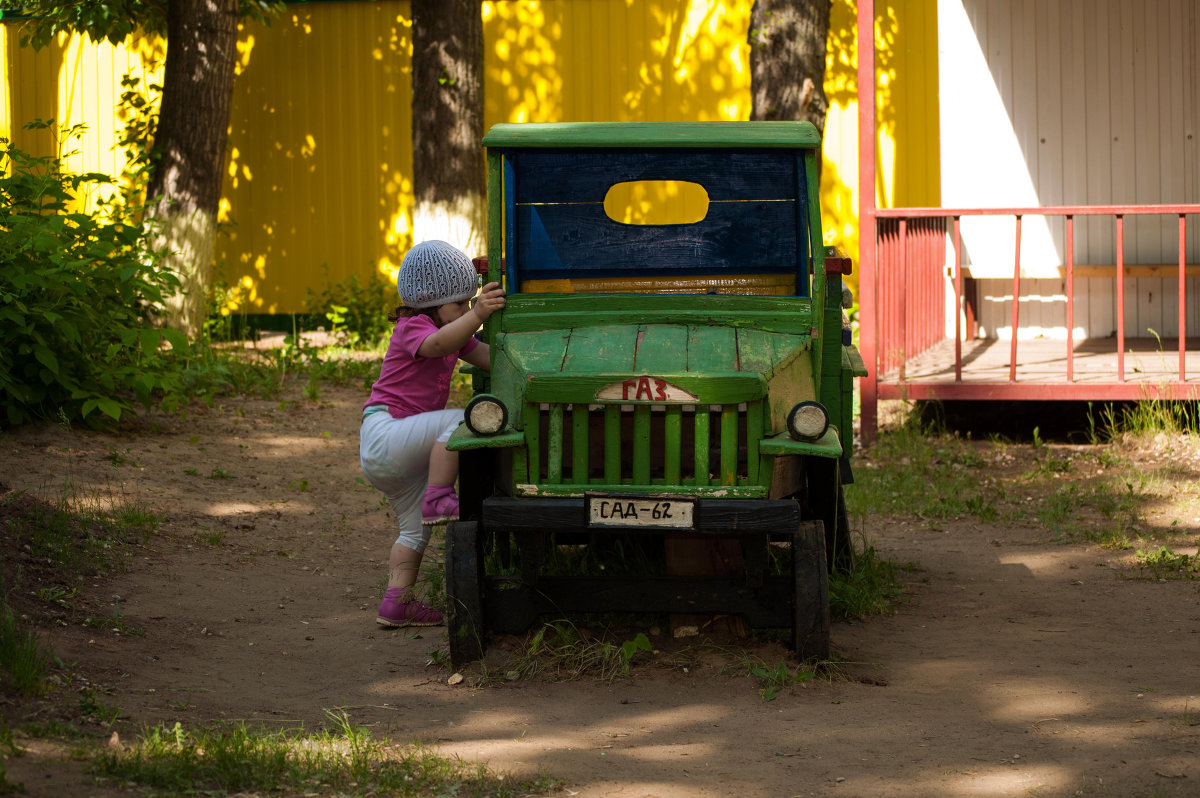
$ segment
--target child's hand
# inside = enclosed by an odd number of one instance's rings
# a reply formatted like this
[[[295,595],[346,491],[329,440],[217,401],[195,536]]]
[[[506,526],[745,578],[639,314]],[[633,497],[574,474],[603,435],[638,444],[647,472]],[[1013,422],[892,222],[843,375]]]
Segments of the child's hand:
[[[505,307],[505,292],[496,281],[483,286],[482,291],[473,304],[473,311],[481,321],[486,321],[495,311]]]

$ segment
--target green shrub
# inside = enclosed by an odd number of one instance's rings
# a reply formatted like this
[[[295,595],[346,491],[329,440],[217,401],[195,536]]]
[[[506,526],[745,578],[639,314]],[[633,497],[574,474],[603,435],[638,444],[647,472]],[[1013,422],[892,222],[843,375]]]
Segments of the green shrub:
[[[390,334],[393,326],[386,316],[399,303],[394,286],[374,271],[365,279],[356,273],[336,283],[329,283],[318,294],[309,289],[306,301],[308,314],[302,322],[305,329],[324,328],[334,333],[341,333],[349,346],[371,345]]]
[[[101,423],[107,418],[116,421],[133,410],[135,400],[148,407],[157,392],[179,396],[178,379],[161,346],[166,339],[175,350],[186,350],[188,343],[182,333],[153,327],[155,309],[178,284],[149,248],[146,231],[138,220],[138,210],[118,200],[97,200],[95,212],[76,211],[85,197],[120,196],[112,178],[94,173],[75,175],[64,172],[57,157],[34,157],[0,139],[0,402],[3,412],[0,422],[15,426],[41,416]]]

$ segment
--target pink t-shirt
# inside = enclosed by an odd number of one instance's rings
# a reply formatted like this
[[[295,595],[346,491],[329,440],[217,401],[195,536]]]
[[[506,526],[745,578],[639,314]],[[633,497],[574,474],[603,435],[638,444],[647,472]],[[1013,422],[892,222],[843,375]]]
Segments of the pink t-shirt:
[[[378,379],[364,408],[374,405],[386,405],[394,418],[403,418],[421,413],[444,409],[447,402],[453,370],[458,359],[472,351],[480,343],[473,337],[457,352],[438,357],[423,357],[416,353],[425,339],[438,329],[431,318],[423,314],[399,319],[394,328]]]

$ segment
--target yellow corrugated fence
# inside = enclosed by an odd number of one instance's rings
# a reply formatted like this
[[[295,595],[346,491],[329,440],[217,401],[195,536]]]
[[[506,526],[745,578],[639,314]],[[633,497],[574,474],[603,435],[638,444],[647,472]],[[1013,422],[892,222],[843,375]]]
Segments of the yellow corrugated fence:
[[[229,232],[218,244],[217,273],[230,287],[227,309],[250,313],[287,313],[305,310],[307,295],[353,275],[390,274],[411,242],[411,20],[407,0],[290,5],[270,26],[250,22],[242,26],[221,213]],[[485,126],[499,122],[737,120],[749,118],[748,28],[751,0],[495,0],[483,3],[485,46]],[[20,126],[36,117],[89,126],[69,161],[71,168],[119,174],[124,162],[116,144],[124,121],[117,110],[123,73],[133,73],[145,85],[158,79],[165,50],[160,40],[142,37],[117,47],[65,36],[38,53],[18,46],[16,24],[6,24],[0,42],[6,72],[0,76],[0,129],[26,150],[45,153],[64,147],[47,132],[23,131]],[[938,204],[936,15],[923,0],[894,0],[877,4],[881,204]],[[833,7],[826,86],[830,101],[822,187],[825,239],[857,256],[857,135],[855,89],[854,7],[849,0],[837,0]]]

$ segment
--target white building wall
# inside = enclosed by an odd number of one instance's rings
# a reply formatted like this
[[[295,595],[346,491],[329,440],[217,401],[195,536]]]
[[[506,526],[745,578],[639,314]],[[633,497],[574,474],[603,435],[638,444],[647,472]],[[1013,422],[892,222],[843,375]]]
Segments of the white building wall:
[[[938,0],[942,207],[999,207],[1200,202],[1200,3],[1190,0]],[[1021,258],[1023,272],[1019,338],[1066,338],[1065,231],[1062,219],[1028,216],[1023,219]],[[1012,218],[963,219],[964,261],[979,282],[980,335],[1007,338],[1010,333],[1015,226]],[[1126,278],[1125,335],[1135,337],[1178,335],[1178,283],[1173,277]],[[1125,217],[1124,257],[1127,265],[1177,263],[1177,217]],[[1116,281],[1106,278],[1078,278],[1075,285],[1074,327],[1077,338],[1116,335]],[[1079,265],[1114,265],[1117,259],[1112,218],[1075,218],[1074,259]],[[1200,278],[1188,279],[1188,332],[1200,333]],[[1189,217],[1187,263],[1200,263],[1200,217]]]

